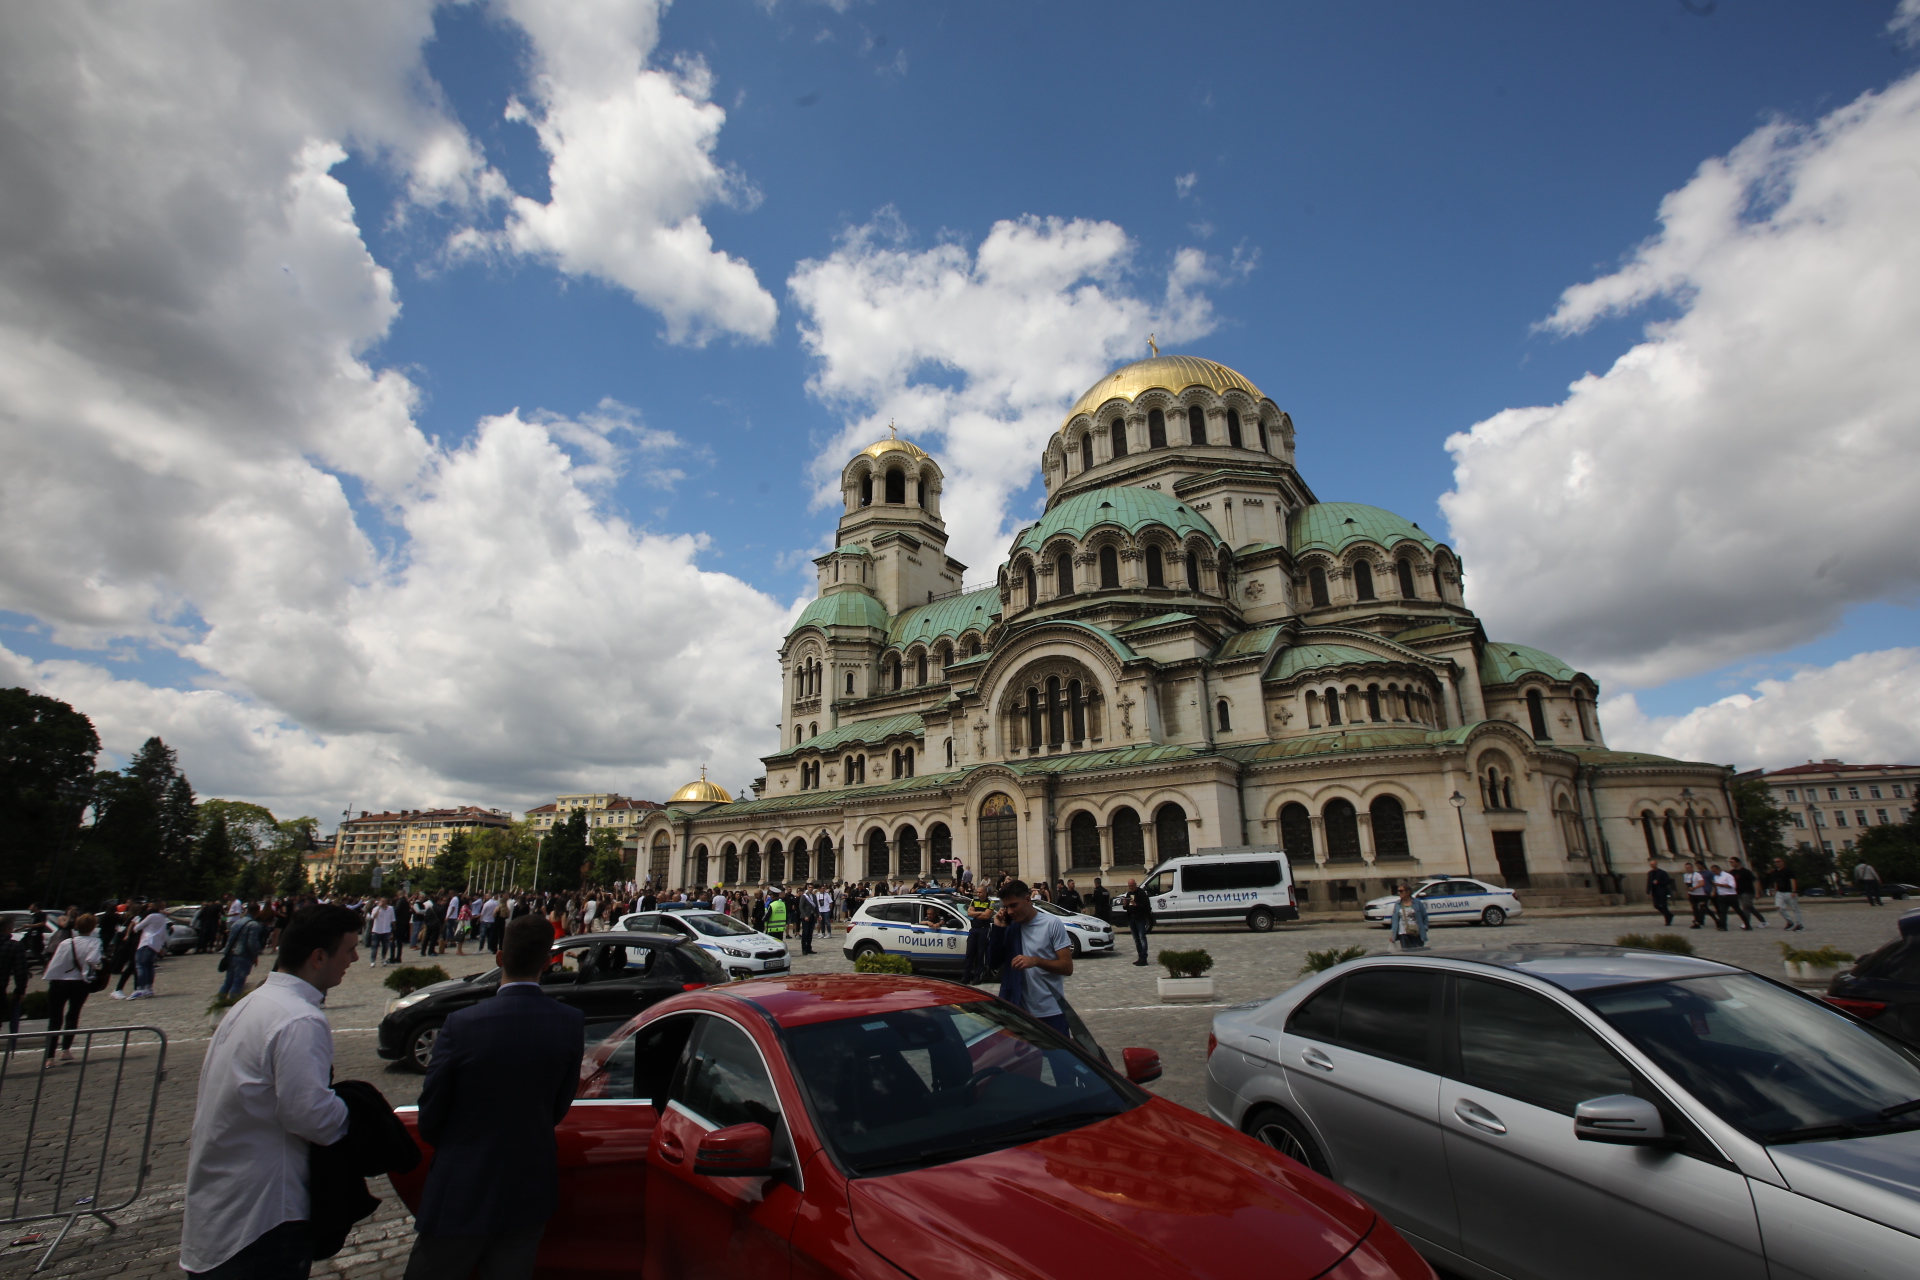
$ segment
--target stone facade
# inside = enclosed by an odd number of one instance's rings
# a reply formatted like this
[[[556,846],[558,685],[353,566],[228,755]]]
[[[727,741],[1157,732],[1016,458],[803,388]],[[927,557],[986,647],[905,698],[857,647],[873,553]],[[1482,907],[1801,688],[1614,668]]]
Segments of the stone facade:
[[[638,873],[672,885],[948,875],[955,864],[1034,877],[1123,880],[1188,849],[1253,845],[1285,848],[1310,908],[1357,904],[1402,879],[1463,872],[1561,898],[1633,890],[1645,865],[1637,814],[1691,807],[1700,843],[1717,858],[1739,852],[1724,768],[1608,749],[1596,710],[1597,682],[1538,649],[1490,641],[1466,603],[1458,555],[1412,522],[1362,503],[1320,503],[1293,465],[1294,423],[1242,376],[1208,360],[1158,356],[1110,374],[1076,404],[1040,459],[1049,498],[1042,519],[1020,531],[989,585],[961,591],[965,567],[947,556],[937,460],[902,439],[881,440],[847,463],[837,547],[817,560],[819,591],[782,646],[785,720],[754,800],[677,805],[645,819],[635,841]]]

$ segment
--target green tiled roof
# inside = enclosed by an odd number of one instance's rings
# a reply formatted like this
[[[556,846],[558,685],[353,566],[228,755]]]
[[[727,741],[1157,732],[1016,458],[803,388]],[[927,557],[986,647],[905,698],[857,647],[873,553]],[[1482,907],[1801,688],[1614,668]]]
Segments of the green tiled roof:
[[[789,632],[808,626],[867,627],[884,631],[890,627],[890,617],[885,608],[876,598],[863,591],[841,591],[818,598],[808,605]]]
[[[1510,684],[1526,672],[1537,672],[1553,680],[1564,681],[1573,679],[1577,672],[1560,660],[1540,650],[1524,646],[1488,642],[1480,657],[1480,678],[1484,685]]]
[[[1234,552],[1237,557],[1246,557],[1266,551],[1283,549],[1279,544],[1267,542],[1253,542],[1234,548]]]
[[[1188,746],[1148,744],[1102,751],[1066,753],[1020,761],[1008,761],[1005,767],[1020,775],[1080,772],[1189,758],[1203,754]]]
[[[898,734],[907,733],[922,736],[925,730],[923,718],[915,712],[880,719],[855,722],[841,725],[819,734],[778,754],[782,757],[802,750],[831,751],[847,744],[877,743]]]
[[[1051,618],[1041,618],[1019,625],[998,643],[1003,645],[1015,635],[1039,626],[1064,626],[1084,631],[1099,639],[1124,661],[1134,660],[1138,656],[1126,643],[1110,632],[1090,624],[1072,619],[1055,617]]]
[[[852,544],[847,544],[835,548],[835,554],[859,555],[866,556],[871,554],[866,548]]]
[[[731,821],[741,816],[751,816],[810,808],[832,808],[847,802],[886,795],[941,788],[964,778],[964,771],[949,771],[858,786],[808,790],[789,795],[733,803],[710,811],[713,818]]]
[[[1131,622],[1114,629],[1117,634],[1186,622],[1197,621],[1194,615],[1175,611]]]
[[[1062,532],[1079,539],[1101,524],[1115,524],[1130,533],[1155,523],[1168,527],[1179,539],[1196,530],[1217,541],[1219,536],[1210,523],[1178,499],[1157,490],[1123,486],[1093,490],[1067,498],[1047,512],[1040,522],[1024,531],[1015,542],[1014,549],[1040,550],[1047,540]]]
[[[1223,642],[1213,655],[1216,662],[1256,656],[1267,652],[1281,628],[1276,625],[1257,628],[1234,635]]]
[[[1342,644],[1305,644],[1289,647],[1265,679],[1280,682],[1308,671],[1357,663],[1379,663],[1393,660],[1377,653]]]
[[[1380,508],[1358,503],[1320,503],[1300,509],[1289,520],[1289,547],[1297,554],[1309,549],[1322,549],[1338,553],[1352,542],[1365,540],[1389,547],[1409,537],[1431,550],[1439,545],[1436,540],[1402,517]]]
[[[1554,746],[1575,756],[1585,763],[1599,768],[1682,765],[1700,765],[1702,762],[1691,762],[1649,753],[1620,751],[1594,747]],[[1707,764],[1709,768],[1725,768],[1726,766]]]
[[[1384,749],[1440,745],[1436,740],[1444,735],[1416,728],[1364,727],[1269,742],[1219,748],[1220,753],[1247,762]]]
[[[1391,637],[1396,643],[1404,644],[1411,641],[1465,632],[1471,628],[1456,625],[1454,620],[1448,619],[1421,625],[1399,633]]]
[[[916,641],[929,642],[943,637],[958,636],[970,628],[985,633],[999,602],[998,587],[987,587],[982,589],[905,610],[893,620],[888,642],[892,646],[904,648]]]

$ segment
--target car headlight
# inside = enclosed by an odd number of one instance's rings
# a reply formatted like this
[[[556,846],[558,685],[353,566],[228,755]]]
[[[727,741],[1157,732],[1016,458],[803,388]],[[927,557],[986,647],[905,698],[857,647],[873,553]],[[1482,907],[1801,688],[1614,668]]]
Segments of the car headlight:
[[[723,946],[719,949],[726,955],[737,958],[750,958],[750,953],[746,951],[737,949],[730,947]]]

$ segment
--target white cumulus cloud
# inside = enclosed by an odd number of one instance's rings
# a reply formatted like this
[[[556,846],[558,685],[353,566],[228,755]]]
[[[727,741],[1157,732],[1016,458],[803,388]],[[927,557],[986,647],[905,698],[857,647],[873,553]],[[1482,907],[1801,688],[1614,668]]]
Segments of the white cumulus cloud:
[[[851,452],[884,435],[888,422],[938,457],[947,479],[941,507],[951,540],[948,552],[969,565],[969,582],[987,580],[1004,553],[1012,525],[1028,515],[1007,510],[1011,497],[1038,477],[1041,451],[1069,403],[1118,362],[1145,354],[1149,331],[1166,347],[1202,336],[1214,326],[1212,309],[1200,288],[1214,277],[1204,255],[1190,248],[1177,253],[1150,296],[1135,289],[1134,247],[1122,228],[1110,222],[1031,217],[997,222],[976,250],[952,241],[916,248],[890,210],[870,223],[850,230],[830,257],[800,263],[787,283],[805,313],[801,336],[817,362],[808,388],[824,402],[848,415],[845,427],[815,458],[820,502],[838,501],[838,474]]]
[[[1920,470],[1911,465],[1920,434],[1920,148],[1920,77],[1910,76],[1803,127],[1777,121],[1760,129],[1662,201],[1659,232],[1609,275],[1568,289],[1545,327],[1568,333],[1658,299],[1672,310],[1604,373],[1581,378],[1558,405],[1507,410],[1450,439],[1456,488],[1441,500],[1471,577],[1472,602],[1494,631],[1541,645],[1611,679],[1645,686],[1801,643],[1834,627],[1850,604],[1912,600],[1920,585]]]

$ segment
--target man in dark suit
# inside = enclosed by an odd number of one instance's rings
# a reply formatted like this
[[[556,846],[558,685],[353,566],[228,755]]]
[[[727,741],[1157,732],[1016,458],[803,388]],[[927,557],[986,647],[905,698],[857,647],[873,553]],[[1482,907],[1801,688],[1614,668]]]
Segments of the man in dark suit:
[[[418,1132],[436,1149],[415,1222],[418,1235],[406,1271],[406,1280],[464,1280],[476,1271],[481,1280],[523,1280],[531,1276],[545,1223],[558,1206],[557,1146],[553,1130],[570,1109],[584,1052],[583,1014],[546,996],[539,984],[549,958],[553,934],[541,916],[527,915],[509,922],[496,958],[503,975],[496,996],[450,1015],[439,1033],[419,1102]]]

